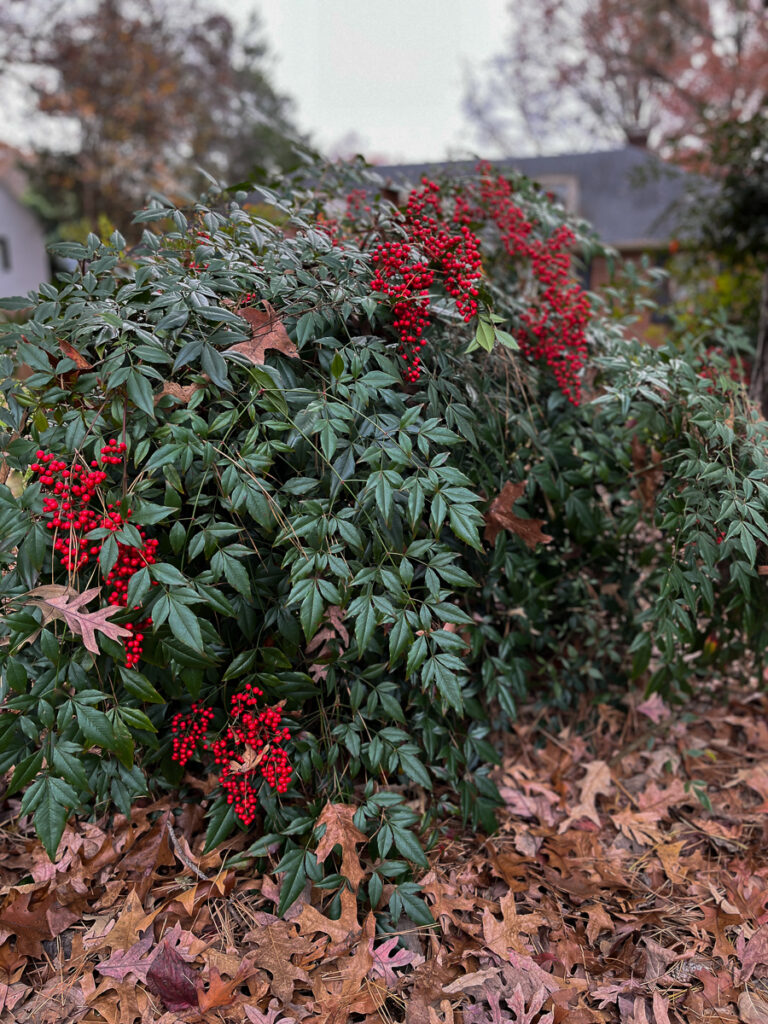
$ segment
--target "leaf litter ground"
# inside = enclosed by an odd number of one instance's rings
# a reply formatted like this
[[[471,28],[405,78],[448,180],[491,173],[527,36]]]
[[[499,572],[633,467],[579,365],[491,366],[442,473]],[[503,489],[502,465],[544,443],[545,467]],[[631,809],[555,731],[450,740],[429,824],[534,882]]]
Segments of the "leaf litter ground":
[[[0,805],[0,1021],[111,1024],[197,1022],[342,1024],[346,1021],[421,1024],[548,1024],[592,1022],[742,1021],[768,1024],[768,698],[755,690],[721,685],[674,711],[656,696],[621,710],[603,705],[550,731],[541,717],[524,716],[507,739],[498,781],[505,802],[499,832],[492,837],[449,831],[432,854],[421,884],[438,926],[419,929],[404,917],[393,936],[375,936],[373,917],[359,910],[352,893],[343,894],[338,920],[325,913],[332,893],[307,889],[283,920],[275,915],[281,880],[275,873],[257,874],[252,865],[229,866],[249,840],[242,836],[203,856],[203,801],[179,807],[170,797],[136,809],[131,820],[76,824],[65,832],[56,866],[49,863],[13,797]],[[329,804],[323,814],[351,877],[358,879],[368,872],[349,810]],[[332,855],[330,837],[319,852]]]

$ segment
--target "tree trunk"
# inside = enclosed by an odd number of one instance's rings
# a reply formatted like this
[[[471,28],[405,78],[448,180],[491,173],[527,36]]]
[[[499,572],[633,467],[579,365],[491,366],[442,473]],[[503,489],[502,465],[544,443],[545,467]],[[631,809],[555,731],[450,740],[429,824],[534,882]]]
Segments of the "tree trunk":
[[[749,392],[750,397],[759,407],[761,414],[765,419],[768,415],[768,269],[766,269],[763,276],[756,350],[752,368]]]

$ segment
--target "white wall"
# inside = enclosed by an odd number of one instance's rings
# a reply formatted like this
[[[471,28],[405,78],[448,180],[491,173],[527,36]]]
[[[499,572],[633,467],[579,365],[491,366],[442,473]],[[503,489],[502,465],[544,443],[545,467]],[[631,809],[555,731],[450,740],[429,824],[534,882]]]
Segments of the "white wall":
[[[40,283],[50,279],[50,271],[43,230],[35,216],[0,186],[0,297],[25,294],[31,289],[36,289]]]

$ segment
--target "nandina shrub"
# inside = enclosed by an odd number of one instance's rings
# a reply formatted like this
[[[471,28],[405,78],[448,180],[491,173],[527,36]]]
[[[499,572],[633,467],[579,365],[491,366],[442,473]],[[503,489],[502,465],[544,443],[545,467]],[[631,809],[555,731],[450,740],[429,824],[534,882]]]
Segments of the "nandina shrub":
[[[666,477],[650,513],[639,491],[632,446],[636,439],[680,461],[692,439],[678,428],[712,385],[693,373],[672,391],[667,355],[637,354],[573,281],[573,249],[595,243],[528,182],[503,180],[486,167],[466,180],[418,183],[402,213],[378,197],[369,171],[315,170],[309,187],[288,186],[260,197],[279,212],[267,221],[235,203],[181,212],[158,200],[138,219],[175,225],[164,233],[146,230],[139,250],[126,254],[121,237],[62,247],[78,267],[36,296],[32,319],[3,335],[4,457],[24,486],[0,489],[3,623],[0,762],[52,856],[68,814],[124,810],[151,788],[179,786],[188,772],[214,771],[220,780],[209,805],[211,846],[239,827],[253,831],[252,857],[281,857],[284,909],[310,879],[338,889],[341,861],[314,858],[315,823],[325,802],[355,802],[372,907],[427,920],[408,873],[436,838],[435,822],[453,813],[492,829],[494,804],[492,728],[503,728],[529,693],[556,705],[598,691],[645,669],[655,641],[679,626],[684,602],[711,594],[689,575],[703,568],[686,546],[691,529],[678,483]],[[756,552],[736,549],[735,510],[698,503],[702,528],[726,533],[701,579],[732,565],[726,609],[755,608]],[[688,632],[667,657],[673,679],[697,648],[698,608],[690,607]],[[644,514],[677,525],[652,551],[636,530]],[[728,458],[711,441],[724,419],[708,406],[718,427],[697,427],[730,488]],[[621,394],[596,404],[583,379],[607,372]],[[751,446],[734,485],[761,502]],[[636,586],[643,574],[673,597],[652,607]],[[423,813],[406,801],[414,786],[433,793]],[[674,392],[669,424],[658,408]],[[515,511],[493,500],[515,493]]]

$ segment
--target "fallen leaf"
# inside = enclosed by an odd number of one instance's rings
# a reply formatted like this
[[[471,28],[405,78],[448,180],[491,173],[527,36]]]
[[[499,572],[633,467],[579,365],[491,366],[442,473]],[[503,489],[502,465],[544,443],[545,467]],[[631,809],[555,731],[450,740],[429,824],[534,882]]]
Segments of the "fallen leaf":
[[[391,988],[397,984],[398,978],[393,968],[424,962],[424,958],[412,951],[406,949],[398,948],[399,936],[393,936],[374,948],[374,939],[370,940],[370,949],[373,960],[369,976],[374,977],[381,977],[386,985]]]
[[[672,714],[669,707],[658,692],[654,692],[652,695],[637,706],[636,711],[648,717],[655,725]]]
[[[738,1006],[740,1019],[746,1024],[768,1024],[768,1000],[755,991],[747,990],[740,994],[738,1000]]]
[[[508,481],[504,485],[499,495],[494,499],[485,515],[486,528],[483,539],[492,544],[501,530],[506,529],[520,537],[531,550],[539,543],[547,544],[552,541],[553,537],[542,532],[541,528],[545,521],[541,519],[523,519],[513,514],[512,510],[514,503],[524,494],[526,487],[525,481],[516,484]]]
[[[198,1006],[198,991],[197,987],[198,973],[191,968],[171,945],[164,940],[147,974],[147,982],[149,989],[159,996],[168,1010],[173,1012],[184,1011]]]
[[[323,863],[336,845],[340,846],[342,851],[341,874],[346,877],[355,890],[366,875],[356,851],[356,846],[367,842],[366,836],[355,826],[353,819],[356,807],[328,802],[317,820],[317,825],[325,825],[325,832],[319,842],[315,854],[318,863]]]
[[[122,910],[114,925],[110,930],[97,935],[84,937],[84,946],[88,952],[94,952],[106,946],[115,949],[127,950],[135,944],[139,935],[147,929],[162,909],[162,904],[149,913],[145,913],[135,888],[129,894]]]
[[[152,955],[148,955],[150,950],[154,943],[154,936],[151,929],[147,929],[146,935],[127,950],[117,950],[106,960],[98,964],[95,969],[102,975],[115,978],[120,981],[124,981],[128,974],[133,974],[139,981],[146,982],[148,972],[156,955],[159,951],[159,947]]]
[[[74,593],[71,588],[62,585],[50,584],[30,590],[28,603],[32,603],[43,609],[45,621],[62,619],[72,632],[82,636],[84,645],[91,653],[98,654],[99,650],[95,637],[96,630],[115,640],[132,635],[130,630],[106,620],[125,609],[121,606],[110,606],[101,608],[94,612],[83,612],[81,608],[100,593],[100,588],[93,588],[81,593]]]
[[[271,990],[283,1006],[292,1003],[294,987],[297,982],[309,982],[309,976],[305,970],[293,963],[292,957],[304,954],[309,945],[306,939],[300,937],[294,925],[284,921],[277,922],[247,934],[246,938],[257,943],[257,949],[248,955],[254,966],[264,969],[272,976]]]
[[[59,339],[59,345],[63,355],[73,361],[79,370],[88,370],[93,368],[91,363],[67,341],[63,339]]]
[[[156,404],[165,396],[171,397],[184,404],[188,404],[194,394],[201,389],[201,385],[195,384],[191,384],[184,386],[172,381],[164,381],[162,390],[154,396],[154,404]]]
[[[0,913],[0,928],[8,929],[10,933],[16,935],[16,950],[18,954],[39,957],[43,955],[42,942],[49,940],[60,934],[78,919],[78,915],[63,907],[59,904],[54,893],[44,893],[32,891],[18,894]]]
[[[263,365],[265,361],[265,352],[271,349],[279,351],[289,358],[299,357],[298,349],[287,333],[283,324],[269,303],[263,301],[264,311],[251,307],[243,307],[237,310],[237,315],[246,320],[251,327],[251,338],[227,349],[225,353],[239,353],[255,365]]]
[[[595,803],[597,795],[610,795],[613,786],[609,766],[603,761],[598,760],[586,766],[586,775],[580,785],[580,800],[565,820],[560,824],[558,831],[561,835],[574,823],[586,817],[600,827],[601,821]]]

